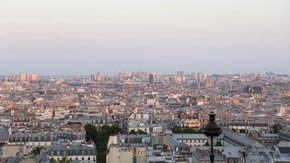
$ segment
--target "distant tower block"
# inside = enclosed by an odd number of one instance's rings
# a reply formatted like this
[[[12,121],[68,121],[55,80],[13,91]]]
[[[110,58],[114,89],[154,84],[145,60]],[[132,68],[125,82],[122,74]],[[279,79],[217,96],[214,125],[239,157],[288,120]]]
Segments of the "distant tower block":
[[[103,77],[103,76],[101,72],[98,73],[96,79],[97,77],[97,81],[102,81]]]
[[[12,77],[13,80],[18,80],[18,78],[17,74],[13,74]]]
[[[26,74],[26,80],[29,81],[30,81],[30,79],[29,74]]]
[[[206,80],[206,87],[211,87],[212,85],[212,80],[208,78]]]
[[[203,79],[206,80],[207,78],[207,72],[204,72]]]
[[[90,77],[91,82],[92,81],[95,81],[96,80],[96,76],[93,72]]]
[[[154,83],[154,75],[153,74],[149,74],[149,83],[152,84]]]
[[[38,78],[37,74],[32,74],[31,76],[31,80],[34,81],[38,80]]]
[[[196,74],[195,72],[192,72],[192,77],[195,78]]]
[[[183,78],[184,76],[184,71],[178,71],[177,74],[177,76]]]
[[[21,74],[20,77],[21,82],[22,81],[26,81],[27,79],[27,75],[25,74]]]

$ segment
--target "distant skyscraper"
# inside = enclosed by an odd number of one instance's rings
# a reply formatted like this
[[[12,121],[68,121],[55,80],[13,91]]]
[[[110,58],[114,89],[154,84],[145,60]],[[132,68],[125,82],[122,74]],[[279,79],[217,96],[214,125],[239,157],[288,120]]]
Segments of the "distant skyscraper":
[[[18,78],[17,74],[13,74],[12,77],[13,80],[18,80]]]
[[[177,74],[177,78],[179,82],[183,82],[184,80],[184,71],[178,71]]]
[[[195,78],[196,74],[195,72],[192,72],[192,77]]]
[[[206,80],[206,87],[211,87],[212,85],[212,80],[208,78]]]
[[[132,72],[131,77],[131,79],[135,79],[137,77],[137,73],[136,72]]]
[[[152,84],[154,83],[154,75],[153,74],[149,74],[149,83]]]
[[[26,74],[26,80],[29,81],[30,81],[30,79],[29,74]]]
[[[201,79],[201,73],[199,71],[198,76],[198,81],[202,80]]]
[[[102,81],[103,80],[103,76],[101,72],[100,71],[97,75],[97,81]]]
[[[177,76],[182,77],[184,77],[184,71],[178,71],[177,74]]]
[[[22,81],[26,81],[27,79],[27,75],[25,74],[21,74],[20,77],[21,82]]]
[[[34,81],[38,80],[37,74],[32,74],[31,76],[31,80]]]
[[[207,72],[204,72],[203,78],[204,80],[207,79]]]
[[[96,76],[93,72],[90,77],[91,82],[92,81],[95,81],[96,80]]]

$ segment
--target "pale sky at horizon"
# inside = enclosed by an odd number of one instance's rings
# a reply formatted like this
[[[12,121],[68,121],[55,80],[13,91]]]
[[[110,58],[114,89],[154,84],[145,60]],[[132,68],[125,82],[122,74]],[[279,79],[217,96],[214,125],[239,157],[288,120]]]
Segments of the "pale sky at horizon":
[[[27,73],[35,73],[43,75],[55,75],[86,74],[101,72],[108,74],[124,71],[140,71],[174,73],[179,70],[183,70],[187,73],[191,72],[226,73],[237,73],[266,72],[270,71],[290,74],[290,0],[182,0],[74,0],[9,0],[0,2],[0,75]]]

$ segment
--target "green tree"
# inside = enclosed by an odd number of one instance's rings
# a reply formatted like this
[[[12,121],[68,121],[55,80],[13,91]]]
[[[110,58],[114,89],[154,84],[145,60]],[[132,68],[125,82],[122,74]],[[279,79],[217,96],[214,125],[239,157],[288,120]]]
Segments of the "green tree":
[[[234,128],[232,128],[233,133],[234,132],[236,132],[238,131]]]
[[[58,163],[70,163],[70,161],[66,156],[62,158]]]
[[[224,145],[220,142],[222,141],[217,141],[217,142],[215,146],[222,146]]]
[[[45,148],[41,146],[42,147],[37,147],[32,150],[32,153],[35,154],[40,154],[41,149],[45,149]]]
[[[96,137],[98,133],[97,130],[96,126],[92,124],[87,124],[86,126],[85,124],[86,136],[86,141],[88,141],[93,140],[96,144]]]
[[[246,133],[246,130],[244,129],[240,129],[240,133]]]
[[[70,161],[66,156],[64,157],[59,161],[57,161],[53,158],[52,157],[49,161],[52,163],[70,163]]]
[[[182,127],[174,127],[172,130],[173,133],[182,133],[183,132],[181,128]]]
[[[131,130],[130,133],[131,134],[135,134],[138,133],[134,130]]]
[[[57,161],[53,158],[52,157],[49,161],[52,163],[57,163]]]
[[[277,123],[278,124],[274,124],[272,127],[274,133],[278,133],[280,129],[281,130],[283,127],[281,124]]]
[[[106,157],[107,145],[109,138],[109,136],[112,134],[116,134],[121,133],[123,132],[121,128],[120,127],[116,125],[112,125],[111,127],[108,125],[103,125],[99,131],[97,133],[96,137],[95,137],[97,149],[97,162],[100,163],[105,163],[106,161]]]
[[[96,142],[101,142],[108,139],[109,135],[108,130],[102,129],[98,132],[98,133],[96,137]]]
[[[200,128],[197,132],[198,133],[203,133],[204,127]]]
[[[196,131],[192,128],[184,128],[183,131],[183,133],[196,133]]]
[[[97,162],[100,163],[106,163],[106,151],[100,151],[102,152],[98,153],[98,158]]]
[[[148,133],[144,131],[140,130],[138,130],[139,135],[140,134],[144,134],[148,135]]]
[[[144,134],[148,135],[148,133],[144,131],[139,129],[137,132],[135,130],[131,130],[130,133],[131,134],[136,135],[137,133],[140,134]]]
[[[121,129],[120,127],[116,125],[112,125],[109,129],[109,135],[114,134],[123,133],[122,127]]]
[[[110,126],[106,124],[102,126],[101,129],[103,129],[107,131],[107,133],[110,129]]]
[[[195,129],[187,127],[185,128],[178,127],[174,127],[172,130],[173,133],[197,133],[197,131]]]

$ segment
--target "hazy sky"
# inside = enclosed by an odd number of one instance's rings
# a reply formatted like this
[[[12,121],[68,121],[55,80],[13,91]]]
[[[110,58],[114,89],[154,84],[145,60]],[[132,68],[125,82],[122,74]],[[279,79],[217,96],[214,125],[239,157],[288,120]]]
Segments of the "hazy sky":
[[[270,71],[290,74],[290,0],[113,0],[6,0],[0,2],[0,74],[25,73],[52,74],[89,74],[93,72],[115,73],[122,71],[149,71],[169,73],[183,70],[187,73],[192,72],[224,73],[241,72],[265,72]]]

